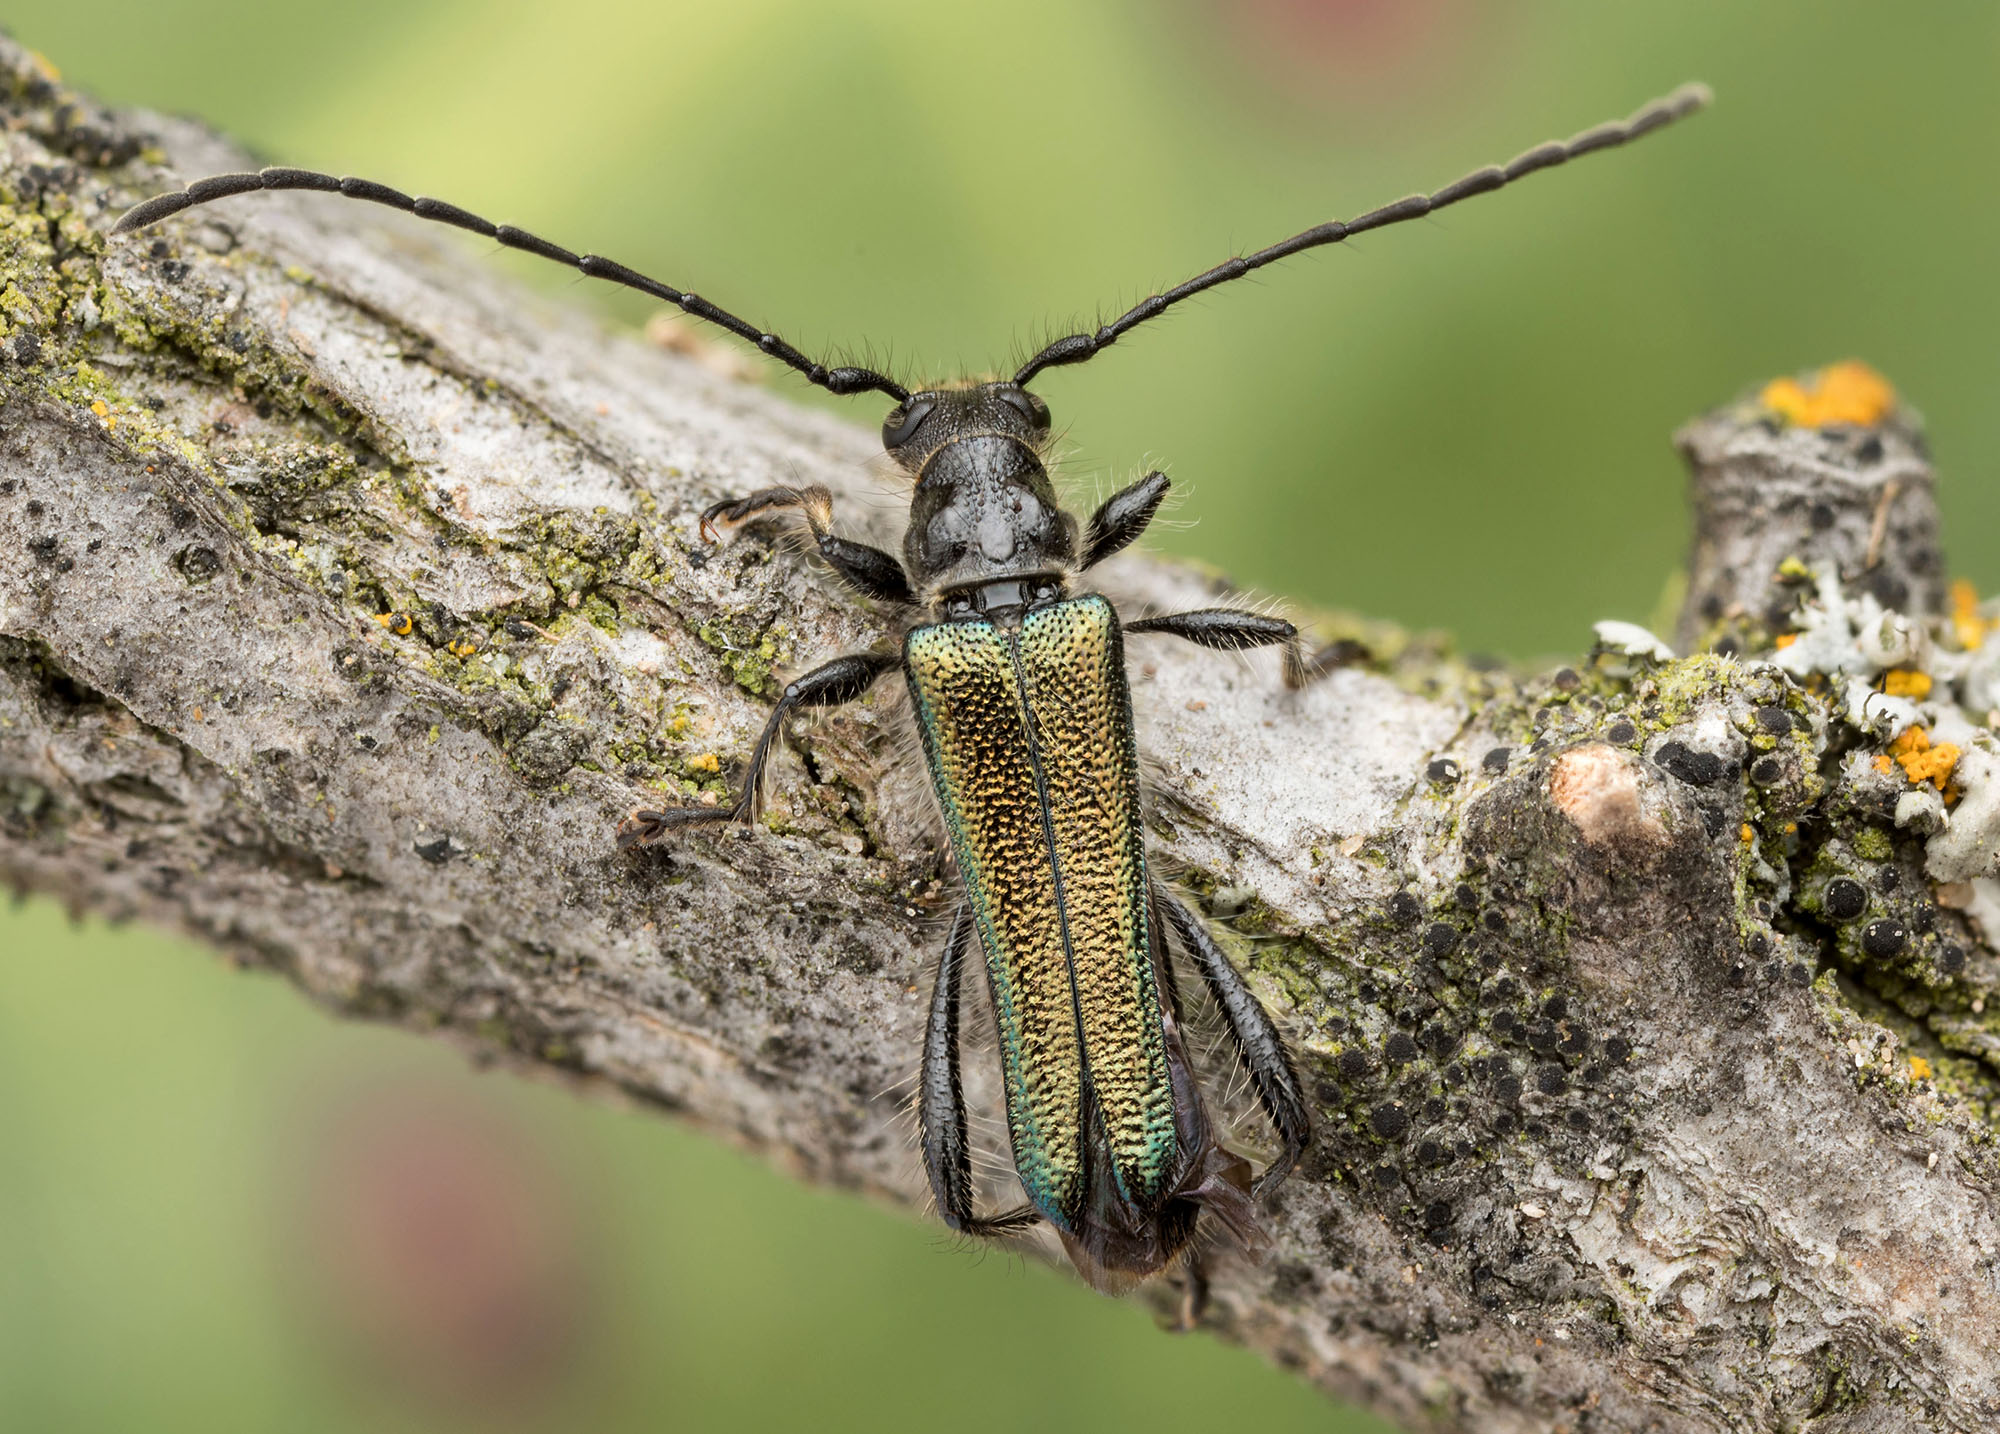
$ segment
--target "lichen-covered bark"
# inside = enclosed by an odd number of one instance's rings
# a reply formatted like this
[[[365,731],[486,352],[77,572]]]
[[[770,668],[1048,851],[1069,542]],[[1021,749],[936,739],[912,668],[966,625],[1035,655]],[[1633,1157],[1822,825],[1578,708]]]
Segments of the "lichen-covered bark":
[[[96,112],[6,46],[0,196],[0,867],[13,884],[196,932],[243,962],[278,969],[329,1008],[431,1030],[616,1087],[772,1153],[801,1176],[922,1203],[902,1108],[922,1036],[925,966],[953,900],[893,692],[798,724],[759,825],[620,855],[611,833],[632,806],[710,800],[735,779],[781,670],[883,638],[882,622],[755,537],[705,549],[694,516],[713,498],[782,480],[826,483],[852,528],[893,537],[894,502],[871,501],[870,439],[689,358],[613,337],[498,280],[454,240],[341,201],[255,196],[116,244],[103,236],[127,201],[240,159],[190,125]],[[1476,1430],[1976,1430],[2000,1420],[2000,1216],[1995,1203],[2000,974],[1980,922],[2000,910],[1992,863],[2000,758],[1985,735],[1987,615],[1939,605],[1930,478],[1907,425],[1791,426],[1753,401],[1718,413],[1686,441],[1730,511],[1705,503],[1687,631],[1728,649],[1676,659],[1616,638],[1562,671],[1517,682],[1371,628],[1376,660],[1288,698],[1266,666],[1133,639],[1158,845],[1199,896],[1297,1046],[1320,1123],[1306,1166],[1270,1201],[1276,1248],[1261,1266],[1219,1253],[1211,1323],[1327,1387],[1420,1427]],[[1125,558],[1107,580],[1126,605],[1205,600],[1212,584],[1181,569]],[[992,1072],[974,1059],[970,1098],[994,1110]]]

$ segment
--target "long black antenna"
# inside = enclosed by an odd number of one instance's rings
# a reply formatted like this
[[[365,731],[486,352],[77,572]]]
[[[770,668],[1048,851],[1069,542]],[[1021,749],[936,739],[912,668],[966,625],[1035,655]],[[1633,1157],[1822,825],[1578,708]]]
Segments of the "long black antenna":
[[[1125,333],[1185,299],[1304,250],[1337,243],[1357,234],[1422,217],[1462,200],[1499,189],[1512,181],[1595,151],[1617,147],[1693,113],[1708,103],[1712,95],[1706,86],[1694,82],[1642,108],[1625,121],[1604,124],[1563,141],[1553,141],[1527,151],[1506,165],[1482,168],[1429,195],[1415,194],[1348,221],[1330,221],[1249,255],[1235,257],[1167,291],[1150,296],[1122,316],[1092,333],[1077,333],[1052,342],[1021,367],[1012,381],[1024,385],[1044,369],[1083,362],[1113,343]]]
[[[229,173],[198,179],[179,192],[160,195],[135,205],[112,227],[114,236],[140,230],[194,206],[258,190],[302,190],[331,193],[393,207],[421,218],[459,227],[513,248],[577,269],[585,275],[628,287],[675,305],[689,315],[726,329],[806,377],[809,381],[838,395],[880,390],[900,402],[908,398],[908,390],[887,376],[864,367],[829,367],[807,357],[781,337],[763,330],[697,296],[595,255],[580,255],[512,226],[496,224],[447,202],[408,195],[374,181],[338,177],[296,168],[271,167],[255,173]]]

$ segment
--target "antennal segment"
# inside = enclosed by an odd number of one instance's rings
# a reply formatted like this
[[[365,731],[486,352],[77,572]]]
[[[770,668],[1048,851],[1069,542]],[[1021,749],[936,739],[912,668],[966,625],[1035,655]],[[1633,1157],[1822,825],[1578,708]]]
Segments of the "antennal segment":
[[[1697,111],[1708,103],[1712,95],[1704,84],[1688,84],[1639,110],[1625,121],[1608,123],[1583,132],[1566,141],[1549,142],[1528,151],[1504,166],[1490,166],[1473,172],[1429,195],[1412,195],[1347,221],[1330,221],[1251,254],[1235,257],[1162,293],[1152,295],[1114,321],[1090,333],[1073,334],[1050,343],[1016,372],[1013,382],[1023,386],[1044,369],[1083,362],[1117,341],[1122,335],[1183,300],[1305,250],[1338,243],[1354,235],[1423,217],[1460,201],[1496,190],[1518,179],[1596,151],[1620,146]]]
[[[512,248],[577,269],[585,275],[639,291],[676,306],[685,313],[731,332],[821,387],[840,395],[879,390],[901,403],[909,391],[886,375],[861,367],[830,367],[811,359],[777,335],[765,331],[699,297],[597,255],[580,255],[513,226],[498,225],[457,206],[430,198],[412,196],[373,181],[334,176],[296,168],[272,167],[259,172],[223,174],[196,180],[181,191],[157,196],[132,207],[113,227],[113,235],[129,234],[202,204],[258,190],[300,190],[331,193],[397,208],[416,217],[459,227]]]

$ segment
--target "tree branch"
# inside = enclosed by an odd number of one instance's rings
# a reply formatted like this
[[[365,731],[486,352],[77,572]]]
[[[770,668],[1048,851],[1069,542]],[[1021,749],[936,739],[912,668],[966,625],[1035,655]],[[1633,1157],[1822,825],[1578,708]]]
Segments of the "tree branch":
[[[895,505],[870,500],[871,439],[685,356],[629,342],[523,294],[449,236],[340,200],[267,196],[200,211],[129,243],[104,236],[126,202],[241,159],[192,125],[98,112],[8,43],[0,243],[0,867],[14,885],[193,932],[344,1013],[393,1020],[615,1087],[777,1156],[801,1177],[923,1202],[902,1107],[922,1039],[924,975],[953,899],[892,693],[796,724],[759,826],[620,855],[611,834],[631,807],[705,800],[732,780],[774,693],[772,673],[883,639],[883,623],[753,536],[710,550],[695,529],[706,503],[775,482],[826,484],[850,529],[894,540]],[[1287,698],[1270,670],[1135,637],[1133,667],[1156,784],[1155,844],[1203,902],[1298,1049],[1320,1125],[1307,1165],[1270,1202],[1277,1251],[1261,1266],[1218,1254],[1213,1324],[1334,1391],[1417,1425],[1475,1430],[1984,1429],[2000,1418],[2000,1225],[1994,1201],[2000,969],[1982,939],[1999,805],[1982,616],[1941,603],[1929,474],[1908,422],[1861,412],[1788,425],[1766,394],[1689,429],[1701,523],[1683,632],[1734,650],[1668,661],[1617,634],[1575,667],[1520,682],[1369,628],[1378,661]],[[1108,570],[1128,607],[1203,601],[1214,585],[1170,564],[1125,557]],[[992,1071],[972,1070],[970,1098],[994,1109]]]

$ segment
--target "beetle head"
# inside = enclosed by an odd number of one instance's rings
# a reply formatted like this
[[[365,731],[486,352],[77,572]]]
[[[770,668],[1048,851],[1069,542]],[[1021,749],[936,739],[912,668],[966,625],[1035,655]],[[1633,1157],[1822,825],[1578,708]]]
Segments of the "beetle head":
[[[1015,440],[1037,451],[1050,435],[1050,412],[1043,399],[1011,381],[994,381],[961,388],[934,389],[915,392],[890,411],[882,426],[884,448],[908,472],[919,475],[933,454],[958,439],[975,436],[994,436]]]

